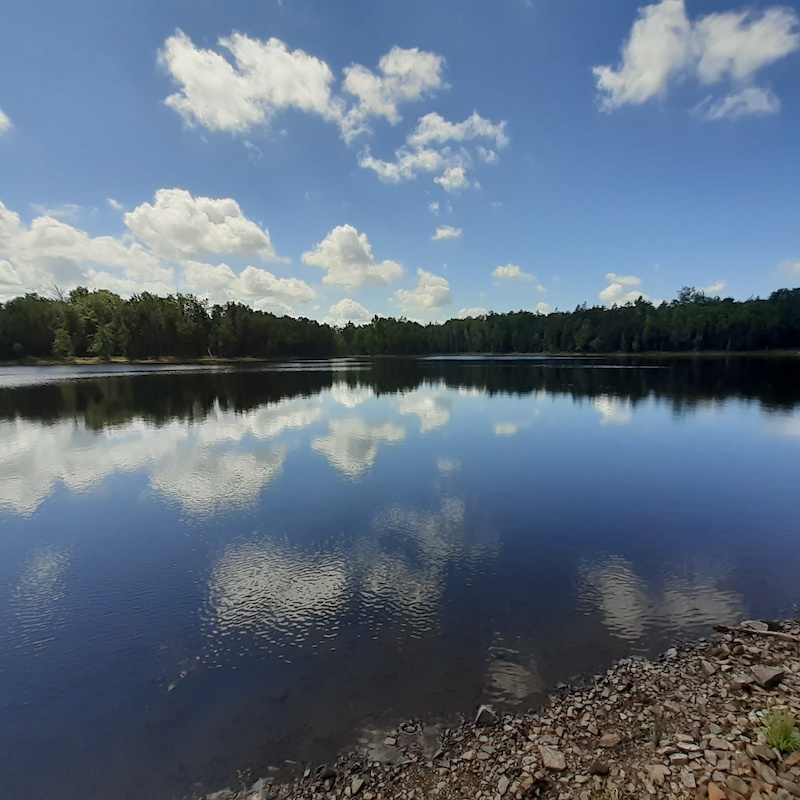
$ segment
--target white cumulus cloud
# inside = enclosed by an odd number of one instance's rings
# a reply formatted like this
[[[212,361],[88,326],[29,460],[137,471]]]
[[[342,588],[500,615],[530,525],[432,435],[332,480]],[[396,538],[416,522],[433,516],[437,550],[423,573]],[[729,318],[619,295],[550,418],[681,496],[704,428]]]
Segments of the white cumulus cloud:
[[[190,258],[212,254],[228,254],[246,256],[257,256],[265,262],[280,261],[272,245],[269,232],[245,216],[237,202],[231,198],[214,199],[206,197],[194,197],[187,190],[174,188],[157,190],[153,204],[143,203],[124,216],[126,226],[154,251],[169,258]]]
[[[723,281],[719,281],[704,287],[700,287],[700,291],[707,295],[712,296],[719,295],[725,288],[727,284]]]
[[[292,314],[295,306],[310,302],[315,299],[317,295],[313,288],[299,278],[280,278],[265,269],[253,266],[247,266],[238,274],[225,263],[215,265],[196,261],[185,261],[183,268],[185,288],[192,293],[209,298],[213,302],[223,303],[232,300],[250,302],[256,309],[282,314]]]
[[[8,116],[0,109],[0,135],[1,135],[10,129],[12,126],[11,122]]]
[[[92,289],[107,289],[124,296],[146,291],[163,296],[178,291],[190,292],[215,302],[240,301],[259,309],[285,314],[294,313],[294,307],[314,300],[318,294],[304,281],[295,277],[279,277],[258,266],[249,265],[237,271],[226,263],[209,263],[201,257],[227,253],[238,256],[256,256],[264,260],[277,260],[267,231],[245,217],[235,200],[194,197],[184,190],[168,189],[157,191],[154,204],[144,203],[123,217],[129,231],[121,236],[95,236],[51,215],[72,213],[72,206],[43,208],[50,213],[38,216],[26,227],[20,216],[0,203],[0,302],[27,292],[49,293],[55,284],[66,291],[80,285]]]
[[[415,179],[418,173],[438,171],[445,164],[445,156],[438,150],[427,148],[410,149],[406,147],[402,147],[395,150],[395,161],[386,161],[373,157],[368,149],[363,150],[359,158],[359,167],[373,170],[381,181],[389,183],[397,183]]]
[[[639,298],[648,299],[647,295],[637,288],[642,283],[641,279],[635,276],[621,276],[614,273],[607,273],[606,280],[610,283],[599,294],[599,299],[605,303],[610,305],[615,304],[623,304],[637,300]]]
[[[461,308],[457,316],[462,319],[469,318],[473,318],[485,316],[489,313],[488,309],[480,307]]]
[[[615,68],[609,65],[593,67],[602,107],[609,111],[626,104],[638,105],[665,94],[671,86],[691,76],[701,85],[714,85],[728,80],[736,90],[721,100],[706,100],[708,116],[712,119],[734,118],[747,114],[771,113],[779,109],[779,101],[770,91],[750,85],[760,70],[800,49],[800,21],[795,10],[779,7],[769,8],[760,13],[750,10],[714,13],[692,20],[688,19],[684,0],[663,0],[642,8],[622,49],[620,64]]]
[[[446,192],[456,192],[462,189],[467,188],[470,184],[466,172],[465,166],[454,166],[447,168],[441,176],[434,178],[434,182],[440,185]]]
[[[361,304],[354,300],[349,298],[345,298],[330,306],[328,313],[323,319],[323,323],[333,326],[342,327],[351,322],[355,325],[361,325],[369,323],[373,316],[371,312]]]
[[[410,312],[439,309],[451,304],[453,300],[448,280],[418,268],[417,273],[419,279],[416,288],[412,290],[398,290],[395,295],[399,306],[405,312]]]
[[[449,141],[461,142],[481,138],[492,140],[497,148],[501,148],[508,144],[508,138],[505,133],[506,122],[494,123],[482,117],[476,112],[460,123],[449,122],[436,112],[432,112],[420,118],[416,128],[408,137],[408,144],[415,146],[423,146],[431,144],[443,144]]]
[[[350,141],[362,133],[369,132],[368,121],[371,117],[385,118],[393,125],[400,121],[401,116],[398,108],[400,104],[419,100],[445,87],[442,71],[445,59],[435,53],[422,51],[416,48],[407,49],[396,46],[380,59],[377,73],[361,65],[354,64],[344,70],[343,90],[357,99],[358,103],[345,114],[342,124],[342,132],[346,141]]]
[[[319,115],[325,119],[339,120],[342,109],[332,96],[333,73],[325,62],[300,50],[290,51],[281,40],[274,38],[263,41],[237,33],[218,41],[219,47],[228,53],[232,62],[213,50],[199,48],[179,29],[175,34],[167,39],[159,55],[159,62],[179,87],[179,91],[169,96],[165,102],[190,125],[199,124],[210,130],[244,133],[255,126],[267,123],[278,110],[292,108]]]
[[[303,263],[323,269],[326,273],[323,279],[324,283],[346,288],[354,288],[366,283],[386,285],[403,275],[403,268],[398,262],[390,260],[376,261],[366,234],[361,234],[352,226],[347,224],[334,228],[313,250],[303,253],[302,258]]]
[[[86,232],[51,216],[41,216],[34,218],[29,226],[24,225],[19,216],[0,202],[0,300],[6,300],[25,291],[47,293],[55,283],[66,290],[81,284],[94,288],[110,288],[104,279],[109,269],[118,270],[117,279],[129,282],[140,290],[169,293],[175,273],[171,267],[162,263],[153,253],[138,243],[125,241],[109,236],[92,237]]]
[[[536,276],[525,272],[517,265],[509,263],[505,265],[495,267],[492,273],[492,277],[505,281],[521,281],[532,282],[536,281]]]
[[[447,225],[438,226],[434,234],[431,238],[435,241],[460,238],[463,232],[461,228],[457,228]]]

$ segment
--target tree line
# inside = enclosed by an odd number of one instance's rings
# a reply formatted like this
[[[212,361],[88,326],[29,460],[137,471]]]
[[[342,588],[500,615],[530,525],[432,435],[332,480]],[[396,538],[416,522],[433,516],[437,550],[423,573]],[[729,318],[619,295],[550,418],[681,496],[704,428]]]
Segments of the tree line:
[[[766,298],[752,298],[744,301],[710,296],[685,286],[673,301],[655,305],[643,299],[613,307],[580,305],[572,311],[557,311],[547,314],[519,311],[424,324],[404,319],[374,317],[368,325],[335,327],[304,318],[281,317],[234,302],[216,306],[196,297],[178,294],[162,297],[142,292],[126,300],[109,291],[80,288],[53,298],[28,293],[0,305],[0,360],[85,357],[145,359],[171,357],[193,359],[206,357],[241,358],[326,357],[352,355],[416,355],[470,353],[614,353],[782,350],[800,348],[800,289],[780,289]]]

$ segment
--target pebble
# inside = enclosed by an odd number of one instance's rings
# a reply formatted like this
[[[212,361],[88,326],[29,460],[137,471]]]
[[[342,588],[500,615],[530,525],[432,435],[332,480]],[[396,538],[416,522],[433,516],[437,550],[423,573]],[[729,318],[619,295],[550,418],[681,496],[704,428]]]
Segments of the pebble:
[[[566,764],[564,754],[553,748],[546,746],[540,746],[539,748],[544,767],[549,770],[561,772],[566,770]]]

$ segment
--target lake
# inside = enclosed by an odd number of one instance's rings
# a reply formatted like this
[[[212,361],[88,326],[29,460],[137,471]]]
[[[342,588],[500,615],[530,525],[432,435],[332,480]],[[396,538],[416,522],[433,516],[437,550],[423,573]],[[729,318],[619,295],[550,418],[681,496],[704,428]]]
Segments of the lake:
[[[290,760],[329,761],[339,749],[365,744],[405,718],[455,723],[484,701],[520,711],[535,706],[556,684],[600,669],[628,654],[655,654],[673,643],[710,633],[713,624],[794,614],[800,597],[800,358],[635,360],[476,358],[307,362],[230,367],[8,368],[0,372],[0,796],[169,800],[232,784]]]

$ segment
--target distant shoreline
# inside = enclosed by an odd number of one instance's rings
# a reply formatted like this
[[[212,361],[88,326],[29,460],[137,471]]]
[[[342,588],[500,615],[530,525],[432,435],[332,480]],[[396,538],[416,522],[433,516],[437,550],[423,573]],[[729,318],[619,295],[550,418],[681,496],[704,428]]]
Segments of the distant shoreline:
[[[160,366],[165,365],[210,366],[278,363],[286,361],[321,361],[359,359],[381,360],[395,358],[422,360],[429,358],[438,358],[444,360],[472,357],[499,359],[532,358],[600,359],[605,358],[630,359],[649,359],[764,358],[800,358],[800,350],[759,350],[755,351],[653,351],[636,353],[622,352],[596,353],[539,352],[495,353],[474,352],[438,354],[434,353],[422,355],[385,354],[378,355],[354,354],[321,358],[287,356],[269,358],[247,357],[226,358],[220,357],[187,358],[175,357],[163,357],[143,359],[132,359],[115,357],[105,360],[98,357],[77,357],[65,359],[53,359],[28,358],[10,361],[0,361],[0,368],[17,367],[81,366],[145,365]]]

